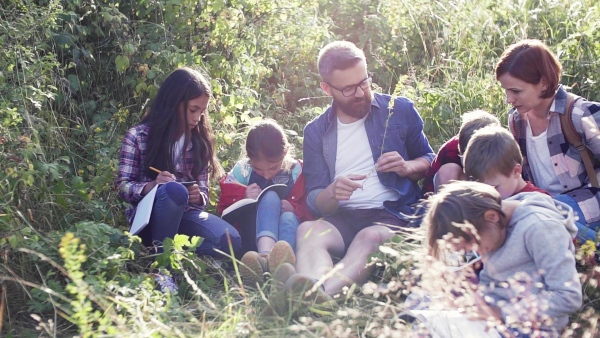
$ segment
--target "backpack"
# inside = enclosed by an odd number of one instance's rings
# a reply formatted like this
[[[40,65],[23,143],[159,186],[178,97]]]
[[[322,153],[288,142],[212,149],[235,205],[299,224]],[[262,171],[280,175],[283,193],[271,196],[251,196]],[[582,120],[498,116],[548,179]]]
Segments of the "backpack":
[[[582,98],[569,92],[567,95],[567,100],[566,109],[564,114],[559,114],[561,126],[561,130],[567,142],[578,150],[582,159],[591,184],[593,187],[600,188],[600,185],[598,181],[594,167],[595,159],[593,154],[583,142],[581,135],[577,132],[572,120],[572,112],[575,102]],[[517,129],[514,117],[510,121],[514,138],[519,139],[520,130]]]

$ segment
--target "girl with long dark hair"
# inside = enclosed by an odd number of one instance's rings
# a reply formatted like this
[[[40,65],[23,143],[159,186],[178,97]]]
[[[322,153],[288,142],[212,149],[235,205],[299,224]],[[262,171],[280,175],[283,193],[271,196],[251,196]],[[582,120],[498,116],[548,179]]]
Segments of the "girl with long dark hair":
[[[188,68],[179,68],[171,73],[161,86],[149,110],[140,123],[129,130],[123,141],[117,183],[120,197],[131,204],[125,213],[131,223],[134,219],[137,205],[144,196],[158,185],[149,223],[139,234],[145,245],[153,244],[158,252],[162,252],[162,243],[165,238],[172,238],[177,234],[202,237],[204,240],[196,252],[200,255],[219,256],[215,249],[229,253],[228,232],[234,251],[239,250],[241,243],[238,231],[224,220],[205,211],[209,198],[208,184],[210,176],[219,178],[224,172],[215,154],[212,131],[207,110],[212,93],[209,82],[198,71]]]

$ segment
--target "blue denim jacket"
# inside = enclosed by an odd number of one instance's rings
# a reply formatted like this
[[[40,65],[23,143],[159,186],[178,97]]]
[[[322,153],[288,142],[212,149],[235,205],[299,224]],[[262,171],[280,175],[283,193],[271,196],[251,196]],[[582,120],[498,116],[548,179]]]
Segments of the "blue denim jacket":
[[[406,98],[397,97],[391,102],[391,96],[375,93],[371,106],[371,111],[365,121],[365,128],[375,163],[383,153],[396,151],[406,160],[411,160],[422,157],[431,163],[435,155],[423,131],[423,121],[414,107],[413,102]],[[309,194],[307,200],[308,206],[315,215],[319,214],[316,204],[316,198],[319,192],[332,183],[335,176],[335,167],[337,147],[337,124],[334,103],[324,113],[308,123],[304,130],[303,150],[304,168],[304,173],[306,180],[306,189]],[[384,205],[385,209],[399,217],[404,218],[402,214],[412,214],[411,205],[421,199],[421,192],[417,182],[390,172],[377,172],[378,177],[382,184],[397,191],[401,197],[396,201],[386,201]],[[388,106],[393,102],[393,108]]]

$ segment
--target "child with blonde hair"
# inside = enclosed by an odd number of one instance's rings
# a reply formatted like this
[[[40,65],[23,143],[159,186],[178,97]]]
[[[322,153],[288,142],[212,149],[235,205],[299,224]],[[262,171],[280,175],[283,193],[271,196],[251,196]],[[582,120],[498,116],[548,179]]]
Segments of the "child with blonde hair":
[[[462,123],[458,134],[453,137],[441,146],[429,169],[426,173],[423,182],[423,194],[436,192],[438,187],[452,180],[464,180],[463,165],[461,157],[464,153],[470,138],[476,130],[489,125],[495,125],[500,126],[500,122],[497,117],[484,110],[477,109],[464,113],[461,117]]]

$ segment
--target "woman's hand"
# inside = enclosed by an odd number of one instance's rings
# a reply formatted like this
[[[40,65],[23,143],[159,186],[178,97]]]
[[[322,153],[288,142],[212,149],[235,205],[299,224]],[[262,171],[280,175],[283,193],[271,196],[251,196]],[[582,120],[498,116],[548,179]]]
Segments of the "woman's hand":
[[[282,213],[285,212],[294,212],[294,208],[290,202],[284,199],[282,199]]]
[[[246,188],[246,193],[245,197],[247,198],[251,198],[256,199],[262,190],[256,183],[255,183],[248,185]]]
[[[198,206],[202,206],[204,203],[203,198],[202,200],[201,192],[198,185],[194,184],[187,187],[186,187],[188,191],[189,197],[188,203],[194,205]]]

